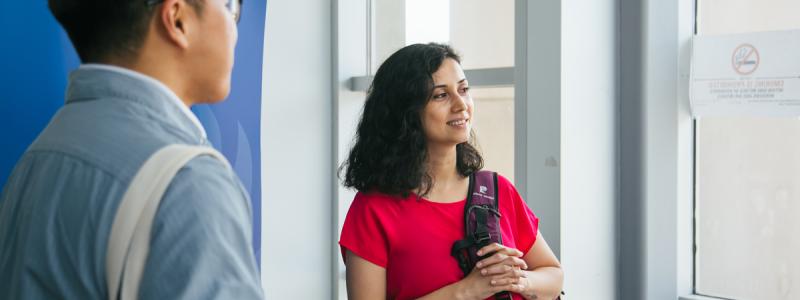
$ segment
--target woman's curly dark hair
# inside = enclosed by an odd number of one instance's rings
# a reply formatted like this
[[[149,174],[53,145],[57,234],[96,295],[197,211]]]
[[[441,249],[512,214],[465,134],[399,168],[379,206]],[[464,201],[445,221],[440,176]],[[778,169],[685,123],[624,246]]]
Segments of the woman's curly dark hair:
[[[432,94],[434,85],[432,74],[437,71],[445,59],[450,58],[460,63],[460,58],[451,47],[442,44],[430,43],[409,45],[392,54],[379,68],[368,92],[361,119],[358,125],[354,144],[347,159],[341,166],[339,171],[345,170],[344,186],[362,191],[376,190],[386,194],[407,196],[412,192],[419,190],[419,197],[429,193],[434,181],[427,170],[426,161],[428,156],[426,137],[422,125],[421,114]],[[469,141],[457,145],[457,172],[465,177],[482,168],[483,160],[478,150]]]

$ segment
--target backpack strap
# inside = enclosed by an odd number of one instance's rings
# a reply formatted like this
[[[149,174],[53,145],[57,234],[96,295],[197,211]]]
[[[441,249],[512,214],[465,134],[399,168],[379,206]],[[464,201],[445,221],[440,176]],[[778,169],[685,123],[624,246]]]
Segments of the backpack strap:
[[[464,275],[467,276],[472,270],[477,262],[495,253],[488,253],[482,256],[477,256],[477,250],[492,243],[502,244],[502,238],[499,221],[501,217],[498,205],[499,198],[497,184],[497,173],[489,171],[478,171],[470,175],[469,188],[464,210],[464,221],[465,235],[464,239],[455,242],[451,250],[451,255],[455,257]],[[512,300],[510,292],[495,293],[495,300]]]
[[[499,222],[492,222],[498,220],[501,216],[499,212],[497,188],[497,180],[496,173],[488,171],[479,171],[474,173],[471,177],[473,185],[465,207],[465,228],[468,233],[472,233],[475,242],[486,245],[496,242],[502,244],[502,238],[500,234]]]
[[[228,170],[230,166],[222,154],[210,147],[200,146],[179,145],[175,144],[167,146],[157,151],[148,158],[139,170],[131,182],[118,207],[108,240],[106,258],[106,276],[108,292],[108,298],[112,300],[118,299],[129,300],[138,298],[138,293],[143,271],[149,250],[152,224],[159,205],[162,198],[173,178],[184,165],[194,158],[201,155],[209,155],[223,162]]]

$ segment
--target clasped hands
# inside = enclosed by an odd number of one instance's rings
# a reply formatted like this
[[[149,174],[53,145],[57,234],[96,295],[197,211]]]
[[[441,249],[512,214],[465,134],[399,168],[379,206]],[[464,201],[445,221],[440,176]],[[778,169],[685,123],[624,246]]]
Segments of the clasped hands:
[[[523,293],[528,285],[526,269],[528,269],[527,263],[522,258],[524,254],[519,250],[501,245],[497,243],[493,243],[478,250],[478,256],[482,256],[488,253],[493,253],[492,255],[478,262],[469,275],[462,280],[466,299],[485,299],[499,292],[504,291],[519,293]]]

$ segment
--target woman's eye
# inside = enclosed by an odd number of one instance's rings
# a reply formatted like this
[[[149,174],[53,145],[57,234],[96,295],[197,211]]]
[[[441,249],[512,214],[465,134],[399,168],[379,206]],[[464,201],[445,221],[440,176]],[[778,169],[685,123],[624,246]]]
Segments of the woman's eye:
[[[447,93],[439,93],[441,94],[437,94],[432,97],[435,99],[442,99],[446,97],[447,95]]]
[[[459,92],[462,94],[466,94],[470,89],[469,87],[464,87],[462,88],[461,88]]]

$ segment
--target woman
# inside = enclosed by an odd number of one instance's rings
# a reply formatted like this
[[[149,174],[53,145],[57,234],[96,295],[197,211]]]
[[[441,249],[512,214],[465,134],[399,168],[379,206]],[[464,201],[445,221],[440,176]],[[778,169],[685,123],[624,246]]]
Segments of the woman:
[[[474,106],[459,58],[449,46],[431,43],[410,45],[393,54],[382,64],[374,78],[357,131],[356,141],[343,168],[345,172],[344,185],[359,190],[348,212],[343,229],[340,243],[347,270],[347,287],[349,299],[485,299],[501,291],[510,291],[515,299],[556,299],[561,289],[563,275],[558,261],[538,230],[538,220],[506,178],[498,176],[500,224],[504,245],[492,244],[480,250],[478,254],[495,253],[478,263],[466,278],[450,253],[453,242],[464,237],[463,212],[469,184],[469,175],[481,169],[483,160],[470,141]]]

